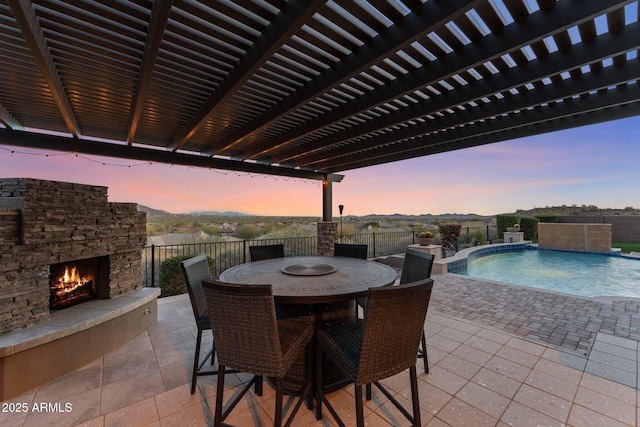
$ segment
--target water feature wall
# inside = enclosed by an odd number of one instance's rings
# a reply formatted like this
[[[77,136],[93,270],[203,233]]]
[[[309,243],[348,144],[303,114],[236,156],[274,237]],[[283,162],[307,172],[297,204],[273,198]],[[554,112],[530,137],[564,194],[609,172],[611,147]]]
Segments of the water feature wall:
[[[590,252],[601,252],[605,253],[611,251],[611,224],[560,223],[539,223],[538,228],[538,244],[539,248]]]

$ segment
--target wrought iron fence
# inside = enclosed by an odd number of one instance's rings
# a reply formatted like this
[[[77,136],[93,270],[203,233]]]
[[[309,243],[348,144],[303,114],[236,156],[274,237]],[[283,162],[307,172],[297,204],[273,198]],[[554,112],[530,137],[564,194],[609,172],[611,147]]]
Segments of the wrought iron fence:
[[[170,258],[177,257],[188,258],[199,254],[203,254],[214,260],[212,274],[217,277],[225,270],[239,264],[249,261],[249,246],[257,245],[284,244],[285,256],[317,256],[317,236],[305,237],[247,240],[201,243],[194,243],[170,245],[153,245],[144,247],[142,257],[142,270],[144,286],[154,287],[159,285],[159,273],[162,262]],[[393,232],[373,232],[339,236],[339,242],[350,244],[366,244],[368,248],[368,257],[372,258],[404,253],[409,245],[415,243],[415,233],[411,231],[397,231]],[[460,248],[480,244],[494,242],[498,237],[495,226],[483,226],[473,227],[463,227],[458,243]],[[448,252],[443,251],[443,257],[447,256]]]
[[[214,260],[212,273],[215,277],[225,270],[239,264],[249,261],[249,246],[257,245],[284,244],[285,256],[317,256],[317,237],[307,237],[247,240],[169,245],[153,245],[144,247],[142,257],[143,286],[153,287],[159,285],[159,273],[162,262],[172,257],[182,257],[187,258],[201,253]],[[408,245],[414,242],[412,232],[378,232],[344,236],[339,240],[343,243],[368,244],[370,258],[395,254],[404,253]]]

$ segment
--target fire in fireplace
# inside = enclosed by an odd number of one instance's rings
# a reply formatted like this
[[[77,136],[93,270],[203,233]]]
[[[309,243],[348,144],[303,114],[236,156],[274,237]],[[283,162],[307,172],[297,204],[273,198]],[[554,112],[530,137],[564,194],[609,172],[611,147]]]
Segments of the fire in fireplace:
[[[108,256],[88,259],[50,265],[50,310],[60,310],[66,308],[97,298],[108,298],[108,287],[105,295],[104,286],[105,269],[108,268]]]

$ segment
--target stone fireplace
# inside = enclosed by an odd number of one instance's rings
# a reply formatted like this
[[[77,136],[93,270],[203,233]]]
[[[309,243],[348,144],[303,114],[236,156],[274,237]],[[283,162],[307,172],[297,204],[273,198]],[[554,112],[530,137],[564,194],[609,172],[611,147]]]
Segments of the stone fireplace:
[[[4,400],[42,384],[94,360],[139,335],[156,321],[156,300],[160,292],[153,288],[143,288],[141,272],[142,251],[146,242],[146,213],[138,211],[136,203],[112,203],[107,200],[107,187],[25,178],[0,178],[0,400]],[[43,356],[50,361],[48,369],[36,369]]]
[[[52,270],[64,265],[73,267],[73,263],[101,265],[100,277],[94,277],[94,282],[100,278],[102,287],[91,298],[107,299],[139,289],[142,285],[140,278],[142,249],[146,242],[146,214],[138,211],[135,203],[108,203],[106,187],[22,178],[2,178],[0,182],[0,228],[3,238],[0,245],[0,333],[15,330],[50,319],[51,282],[56,280],[50,276],[61,273]]]

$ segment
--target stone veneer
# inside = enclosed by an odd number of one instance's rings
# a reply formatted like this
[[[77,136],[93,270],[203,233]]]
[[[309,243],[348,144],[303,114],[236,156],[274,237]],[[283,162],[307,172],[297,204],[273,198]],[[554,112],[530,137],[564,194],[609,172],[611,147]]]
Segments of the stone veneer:
[[[107,201],[107,187],[23,178],[0,178],[0,278],[0,333],[6,332],[49,320],[49,268],[51,264],[104,256],[109,256],[109,297],[126,294],[142,287],[141,272],[141,254],[146,241],[146,213],[138,212],[136,203],[112,203]]]
[[[557,223],[538,223],[538,245],[540,248],[590,252],[611,252],[611,224]]]
[[[337,226],[338,226],[337,222],[326,222],[317,222],[317,252],[319,256],[333,256],[334,250],[334,246],[338,239]]]

